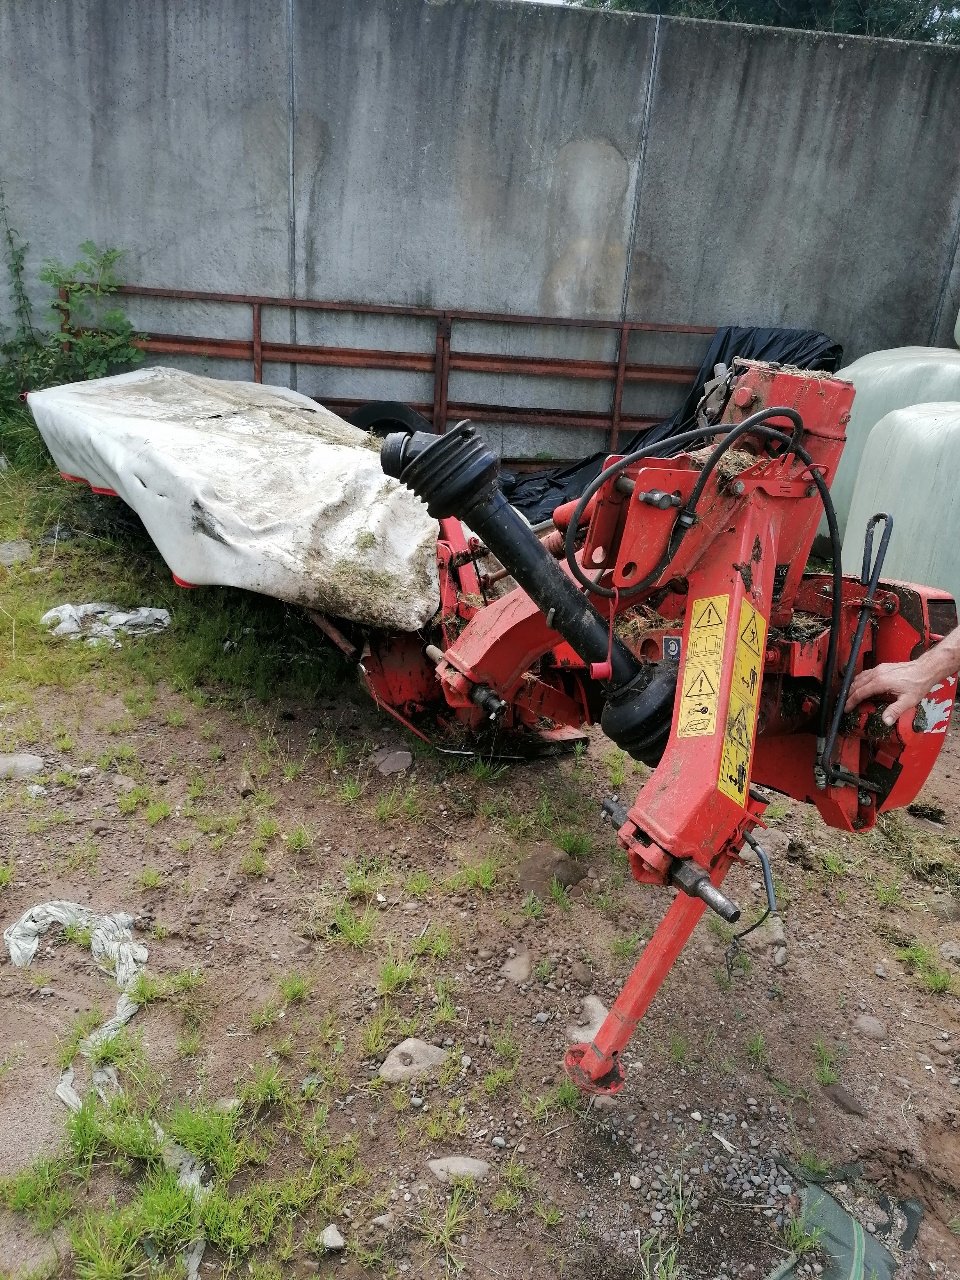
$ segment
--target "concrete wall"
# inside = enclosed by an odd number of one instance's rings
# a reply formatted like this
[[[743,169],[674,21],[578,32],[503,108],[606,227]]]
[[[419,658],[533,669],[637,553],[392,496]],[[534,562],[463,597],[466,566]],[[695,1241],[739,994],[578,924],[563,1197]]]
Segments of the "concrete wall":
[[[822,328],[843,343],[850,358],[884,346],[949,341],[960,300],[960,149],[956,144],[960,52],[933,47],[485,0],[215,0],[202,5],[121,0],[0,0],[0,173],[13,223],[31,241],[30,271],[46,256],[70,259],[83,238],[128,248],[127,277],[144,284],[480,309],[707,324],[756,323]],[[284,312],[265,317],[270,336],[432,350],[432,328],[367,318],[348,322]],[[454,375],[450,396],[604,409],[608,388]],[[413,374],[369,374],[300,368],[298,385],[309,393],[428,399],[428,379]],[[246,332],[242,313],[139,307],[136,322],[170,331]],[[610,357],[610,336],[537,334],[544,353]],[[625,409],[668,410],[673,399],[630,388]],[[547,438],[506,433],[505,448],[540,453]],[[506,329],[485,346],[509,352],[530,336]],[[565,453],[593,447],[590,433],[569,433]],[[249,377],[249,369],[210,364],[211,371]],[[637,353],[670,356],[637,337]],[[674,356],[694,363],[703,342]],[[286,381],[293,371],[278,365],[267,376]]]

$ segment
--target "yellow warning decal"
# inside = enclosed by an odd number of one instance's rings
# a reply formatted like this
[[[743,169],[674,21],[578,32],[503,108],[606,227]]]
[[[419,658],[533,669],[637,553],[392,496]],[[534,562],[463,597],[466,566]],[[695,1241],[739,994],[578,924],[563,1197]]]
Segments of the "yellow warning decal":
[[[737,642],[718,779],[718,790],[745,807],[748,788],[763,668],[767,620],[745,599],[741,603]]]
[[[729,601],[729,594],[696,599],[691,606],[691,622],[683,671],[680,683],[680,705],[677,733],[679,737],[712,736],[717,731],[718,706]]]

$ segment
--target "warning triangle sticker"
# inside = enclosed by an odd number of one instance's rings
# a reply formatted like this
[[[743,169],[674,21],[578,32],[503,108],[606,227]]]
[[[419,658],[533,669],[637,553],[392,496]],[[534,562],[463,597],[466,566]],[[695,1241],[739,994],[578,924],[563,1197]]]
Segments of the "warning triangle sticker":
[[[695,672],[683,696],[700,700],[716,693],[716,690],[705,672],[701,669]]]
[[[699,617],[695,618],[692,625],[692,629],[696,630],[716,627],[720,627],[724,625],[724,619],[711,601],[701,612]]]
[[[739,744],[745,749],[749,750],[750,744],[750,737],[745,714],[743,708],[740,708],[728,726],[728,737]]]
[[[751,615],[750,619],[742,632],[740,637],[753,651],[758,656],[760,656],[760,636],[755,613]]]

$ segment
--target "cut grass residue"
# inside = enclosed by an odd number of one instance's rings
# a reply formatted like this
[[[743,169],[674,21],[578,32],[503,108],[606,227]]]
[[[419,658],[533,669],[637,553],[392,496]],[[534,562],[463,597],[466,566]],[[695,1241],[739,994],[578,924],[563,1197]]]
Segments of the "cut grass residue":
[[[911,826],[900,811],[879,816],[875,829],[869,837],[879,852],[900,867],[916,880],[934,883],[950,889],[960,888],[960,838],[919,830]]]

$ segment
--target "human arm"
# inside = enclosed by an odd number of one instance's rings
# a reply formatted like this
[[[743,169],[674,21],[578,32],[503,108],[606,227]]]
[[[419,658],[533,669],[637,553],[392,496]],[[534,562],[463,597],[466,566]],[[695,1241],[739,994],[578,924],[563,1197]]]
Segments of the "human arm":
[[[960,671],[960,626],[931,649],[912,661],[897,663],[882,663],[871,669],[860,672],[853,680],[845,707],[848,712],[866,699],[888,696],[894,699],[882,714],[884,724],[893,725],[903,713],[912,709],[939,683]]]

